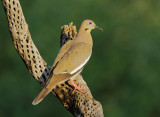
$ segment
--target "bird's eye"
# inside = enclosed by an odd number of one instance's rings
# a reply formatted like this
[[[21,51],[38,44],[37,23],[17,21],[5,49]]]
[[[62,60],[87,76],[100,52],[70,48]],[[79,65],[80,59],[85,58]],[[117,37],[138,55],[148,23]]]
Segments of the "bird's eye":
[[[89,24],[92,24],[92,22],[89,22]]]

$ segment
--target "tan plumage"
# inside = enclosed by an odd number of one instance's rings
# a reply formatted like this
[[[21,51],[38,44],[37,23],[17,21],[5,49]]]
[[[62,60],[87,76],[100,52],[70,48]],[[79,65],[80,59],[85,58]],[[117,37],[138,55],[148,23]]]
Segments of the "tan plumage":
[[[74,78],[78,75],[79,75],[82,70],[84,66],[88,61],[90,57],[92,52],[92,48],[93,44],[92,39],[90,32],[92,29],[97,28],[98,28],[93,21],[89,20],[84,20],[82,23],[78,33],[77,37],[73,40],[68,41],[67,43],[62,46],[52,67],[52,70],[53,74],[51,79],[47,85],[47,86],[44,87],[40,93],[34,100],[32,104],[35,105],[39,103],[42,99],[50,93],[55,86],[63,82]]]
[[[66,80],[75,78],[81,71],[80,69],[78,72],[77,72],[73,75],[67,74],[69,73],[65,74],[60,74],[56,75],[58,74],[53,74],[51,81],[49,83],[46,88],[44,87],[37,97],[36,97],[32,103],[34,105],[35,105],[42,101],[43,99],[44,98],[48,95],[57,84],[57,83],[60,84],[64,81],[66,81]]]

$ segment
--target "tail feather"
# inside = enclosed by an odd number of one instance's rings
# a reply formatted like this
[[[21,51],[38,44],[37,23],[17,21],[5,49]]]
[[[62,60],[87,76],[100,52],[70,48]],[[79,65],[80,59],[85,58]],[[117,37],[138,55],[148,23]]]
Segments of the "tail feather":
[[[74,74],[67,74],[69,73],[65,74],[53,74],[52,78],[51,79],[47,85],[47,86],[44,87],[37,97],[33,100],[32,104],[35,105],[36,105],[42,101],[52,90],[56,85],[61,84],[61,83],[70,79],[76,78],[75,77],[79,74],[81,74],[79,73],[83,70],[82,69],[80,70]]]
[[[36,105],[42,101],[42,100],[52,91],[47,88],[43,88],[42,90],[37,97],[33,100],[32,104],[35,105]]]

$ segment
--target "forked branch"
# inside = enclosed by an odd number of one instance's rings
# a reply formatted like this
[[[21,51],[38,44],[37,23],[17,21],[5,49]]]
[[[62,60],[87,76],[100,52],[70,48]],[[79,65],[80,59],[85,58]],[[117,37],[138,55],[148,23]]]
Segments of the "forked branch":
[[[50,72],[50,66],[44,61],[35,45],[34,44],[29,31],[28,26],[25,20],[21,6],[19,2],[19,0],[2,0],[3,5],[5,10],[8,21],[9,29],[10,32],[12,37],[12,41],[14,46],[22,59],[27,67],[31,75],[42,85],[45,83],[47,77]],[[72,95],[73,88],[68,81],[65,82],[57,86],[56,87],[52,92],[62,103],[65,108],[73,114],[73,116],[78,117],[103,117],[103,110],[101,104],[93,98],[89,89],[86,83],[83,79],[81,75],[80,75],[74,79],[74,81],[80,83],[82,88],[87,88],[88,90],[83,94],[77,91],[73,94]],[[69,39],[73,39],[75,38],[77,33],[76,28],[71,22],[69,25],[66,25],[62,26],[61,31],[62,31],[61,36],[61,46]]]

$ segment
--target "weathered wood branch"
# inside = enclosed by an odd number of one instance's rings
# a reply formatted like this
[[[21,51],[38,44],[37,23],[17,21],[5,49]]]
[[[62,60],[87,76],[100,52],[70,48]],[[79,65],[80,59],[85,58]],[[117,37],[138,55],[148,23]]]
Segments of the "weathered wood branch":
[[[12,38],[13,45],[14,45],[17,51],[27,67],[31,75],[42,85],[44,84],[50,71],[51,67],[44,61],[35,45],[34,44],[29,31],[28,26],[25,20],[21,6],[19,2],[19,0],[2,0],[2,1],[6,14],[8,20],[9,30],[11,34]],[[81,75],[80,75],[73,80],[77,83],[80,83],[82,88],[87,88],[88,90],[83,94],[77,91],[73,94],[72,95],[73,88],[69,82],[67,81],[57,86],[56,87],[52,92],[62,103],[65,108],[73,114],[73,116],[78,117],[103,117],[103,111],[102,107],[100,103],[94,99],[86,83],[83,79]],[[64,25],[61,29],[62,33],[61,34],[61,46],[69,39],[73,39],[75,38],[77,33],[76,28],[71,22],[69,25]]]

